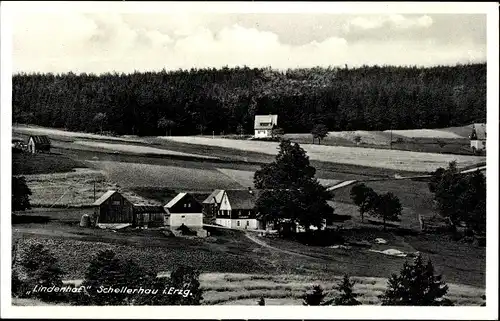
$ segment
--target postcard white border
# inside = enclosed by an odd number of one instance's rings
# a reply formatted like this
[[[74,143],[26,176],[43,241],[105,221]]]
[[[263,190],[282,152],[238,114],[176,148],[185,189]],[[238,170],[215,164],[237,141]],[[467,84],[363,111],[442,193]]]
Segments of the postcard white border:
[[[2,2],[1,7],[1,151],[1,236],[1,311],[2,317],[57,318],[126,318],[223,319],[250,319],[254,318],[277,319],[356,319],[390,319],[407,318],[430,319],[498,319],[498,314],[498,118],[499,101],[498,96],[498,48],[498,3],[432,3],[402,2],[398,3],[376,2],[363,3],[303,2],[209,2],[186,3],[174,2],[164,3],[160,2],[150,3],[142,2]],[[456,14],[487,14],[487,46],[488,50],[487,69],[488,90],[487,95],[488,150],[487,195],[488,223],[487,238],[487,307],[444,307],[432,308],[367,306],[355,307],[313,307],[291,306],[279,307],[269,306],[256,308],[252,306],[146,307],[11,307],[10,280],[11,225],[10,218],[10,195],[11,160],[12,112],[11,108],[12,64],[11,19],[18,10],[34,12],[65,12],[69,11],[104,12],[172,12],[190,12],[263,13],[267,12],[280,13],[345,13],[368,14],[380,13],[421,14],[441,13]]]

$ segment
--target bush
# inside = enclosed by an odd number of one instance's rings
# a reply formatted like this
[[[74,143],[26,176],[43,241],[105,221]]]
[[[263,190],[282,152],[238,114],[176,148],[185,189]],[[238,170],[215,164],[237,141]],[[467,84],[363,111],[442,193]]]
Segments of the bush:
[[[348,306],[357,305],[361,305],[361,304],[356,298],[360,295],[358,294],[353,292],[353,287],[355,283],[355,281],[350,281],[349,277],[348,275],[344,275],[343,279],[341,284],[339,285],[338,290],[340,293],[340,295],[334,299],[335,306],[336,305],[343,305]]]
[[[321,286],[319,285],[314,285],[312,289],[307,291],[306,292],[303,296],[303,305],[308,306],[318,306],[322,304],[323,300],[325,297],[325,295]]]
[[[54,287],[63,287],[62,277],[65,273],[59,266],[57,260],[50,251],[41,244],[32,244],[22,256],[20,261],[20,265],[26,275],[26,280],[21,285],[20,283],[16,284],[16,291],[22,291],[26,293],[17,293],[31,297],[35,297],[47,302],[58,301],[68,301],[68,298],[63,293],[55,292],[38,291],[34,290],[41,287],[45,287],[49,288]]]

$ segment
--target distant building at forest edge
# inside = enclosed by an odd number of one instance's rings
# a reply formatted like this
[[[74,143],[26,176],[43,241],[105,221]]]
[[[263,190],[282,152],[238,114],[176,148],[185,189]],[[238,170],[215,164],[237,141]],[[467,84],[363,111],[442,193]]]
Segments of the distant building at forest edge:
[[[255,134],[254,133],[255,138],[267,138],[272,137],[272,131],[277,125],[277,121],[278,115],[256,115],[255,118],[254,126]]]

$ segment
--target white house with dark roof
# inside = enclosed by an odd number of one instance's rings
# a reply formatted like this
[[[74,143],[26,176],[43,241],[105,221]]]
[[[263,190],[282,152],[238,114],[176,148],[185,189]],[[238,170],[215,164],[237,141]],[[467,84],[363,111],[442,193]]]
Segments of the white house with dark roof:
[[[242,189],[243,190],[227,190],[223,191],[223,195],[216,216],[216,224],[230,228],[247,229],[264,229],[265,227],[263,222],[258,219],[255,208],[259,193],[259,191],[250,189],[246,190]]]
[[[272,137],[272,129],[277,126],[277,121],[278,115],[256,115],[255,117],[254,128],[255,132],[254,137],[257,138],[265,138]]]
[[[164,207],[166,213],[165,218],[165,223],[171,227],[179,226],[184,225],[188,227],[198,227],[198,228],[203,226],[203,221],[202,204],[197,200],[191,194],[182,192],[176,195],[171,201],[167,203]]]

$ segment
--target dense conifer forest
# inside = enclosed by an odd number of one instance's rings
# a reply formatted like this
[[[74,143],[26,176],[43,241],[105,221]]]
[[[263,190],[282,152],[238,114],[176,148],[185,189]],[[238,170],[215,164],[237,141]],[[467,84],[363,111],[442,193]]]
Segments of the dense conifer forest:
[[[316,123],[323,123],[331,130],[373,130],[454,127],[486,120],[486,63],[452,66],[440,66],[431,68],[378,66],[354,68],[314,68],[279,71],[268,68],[247,68],[198,69],[120,74],[14,74],[13,79],[13,122],[59,128],[75,131],[94,132],[104,131],[119,134],[150,135],[164,135],[168,132],[174,135],[237,133],[243,131],[252,134],[254,114],[278,114],[278,124],[287,133],[309,132]]]

